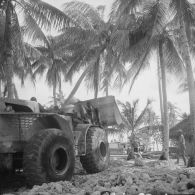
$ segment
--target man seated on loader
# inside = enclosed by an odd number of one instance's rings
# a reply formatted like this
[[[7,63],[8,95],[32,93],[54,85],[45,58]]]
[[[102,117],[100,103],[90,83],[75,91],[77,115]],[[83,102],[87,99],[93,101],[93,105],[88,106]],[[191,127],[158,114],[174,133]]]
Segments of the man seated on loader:
[[[46,110],[44,108],[41,104],[37,102],[37,98],[35,97],[31,97],[30,101],[33,101],[38,103],[40,112],[46,112]]]

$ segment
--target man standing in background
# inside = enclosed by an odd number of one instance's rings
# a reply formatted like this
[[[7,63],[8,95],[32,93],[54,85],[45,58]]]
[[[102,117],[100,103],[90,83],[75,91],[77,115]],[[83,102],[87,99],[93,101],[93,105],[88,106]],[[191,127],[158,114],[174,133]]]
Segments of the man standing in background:
[[[183,159],[185,167],[187,164],[186,152],[185,139],[183,133],[184,132],[180,129],[178,132],[177,148],[178,149],[177,154],[177,162],[179,165],[179,161],[180,155]]]

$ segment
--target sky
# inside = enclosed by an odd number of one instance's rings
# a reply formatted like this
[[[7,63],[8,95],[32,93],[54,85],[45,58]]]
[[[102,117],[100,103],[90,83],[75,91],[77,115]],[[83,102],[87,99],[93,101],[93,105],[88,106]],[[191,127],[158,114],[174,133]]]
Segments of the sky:
[[[136,99],[140,99],[140,109],[143,108],[146,103],[148,98],[154,100],[153,105],[154,110],[159,114],[160,113],[159,108],[160,108],[159,104],[158,83],[157,79],[156,60],[154,56],[151,60],[150,67],[140,75],[135,84],[130,94],[128,93],[129,89],[127,84],[121,91],[114,89],[109,90],[110,95],[114,95],[117,100],[124,101],[129,101],[131,102]],[[19,89],[19,97],[23,99],[29,99],[33,96],[36,96],[39,102],[44,105],[48,103],[51,99],[52,95],[52,88],[49,88],[42,78],[38,79],[37,80],[36,88],[30,81],[26,81],[25,87],[21,87],[19,82],[17,79],[16,84]],[[168,101],[174,104],[179,108],[182,113],[184,112],[189,113],[189,104],[188,93],[180,93],[178,89],[179,80],[172,75],[169,75],[167,79],[167,89]],[[95,7],[102,5],[106,5],[105,15],[106,19],[109,14],[113,0],[80,0],[87,3]],[[82,83],[80,87],[75,96],[81,100],[91,99],[94,96],[92,92],[86,88],[85,83]],[[72,84],[64,82],[62,86],[63,92],[66,97],[70,92],[79,75],[76,75],[73,80]],[[51,4],[57,7],[57,8],[61,8],[61,5],[70,0],[45,0],[46,2]],[[99,97],[104,96],[104,94],[100,92]]]

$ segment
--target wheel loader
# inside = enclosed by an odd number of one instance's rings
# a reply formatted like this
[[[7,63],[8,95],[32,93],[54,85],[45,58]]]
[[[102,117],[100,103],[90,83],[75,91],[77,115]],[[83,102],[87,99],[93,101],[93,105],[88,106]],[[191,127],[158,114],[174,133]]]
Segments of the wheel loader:
[[[14,99],[0,98],[0,172],[7,170],[21,170],[25,176],[28,184],[32,185],[58,181],[63,180],[70,180],[74,172],[75,158],[78,156],[83,167],[88,173],[96,173],[105,170],[109,165],[110,155],[106,127],[121,123],[122,121],[120,113],[113,96],[99,98],[85,101],[78,101],[63,107],[61,113],[56,113],[40,112],[40,104],[36,102],[32,101]]]

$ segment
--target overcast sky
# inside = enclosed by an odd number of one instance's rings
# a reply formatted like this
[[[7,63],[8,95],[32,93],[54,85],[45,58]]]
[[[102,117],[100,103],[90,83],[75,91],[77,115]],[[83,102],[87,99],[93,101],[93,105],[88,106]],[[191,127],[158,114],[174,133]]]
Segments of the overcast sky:
[[[136,99],[136,98],[140,99],[141,107],[145,105],[147,98],[153,99],[154,101],[153,106],[155,110],[159,113],[159,102],[158,87],[156,65],[156,60],[154,56],[151,60],[151,65],[149,69],[141,74],[139,78],[136,82],[130,95],[128,92],[128,85],[121,91],[114,89],[110,91],[110,95],[114,95],[118,99],[122,101],[131,101]],[[52,89],[47,87],[47,84],[41,79],[37,80],[36,88],[28,81],[25,83],[25,88],[21,88],[18,80],[16,85],[20,88],[19,90],[19,94],[20,98],[27,99],[31,99],[29,98],[35,95],[41,104],[47,104],[51,99],[52,93]],[[174,76],[169,76],[167,80],[168,97],[168,101],[172,102],[181,109],[181,112],[185,112],[189,113],[189,108],[188,93],[178,93],[178,81]],[[82,0],[82,1],[90,4],[95,7],[99,5],[106,5],[106,15],[108,16],[113,0]],[[93,98],[93,93],[86,89],[85,84],[82,84],[75,96],[76,97],[82,100]],[[51,4],[59,8],[60,8],[63,3],[67,2],[67,0],[47,0],[46,2]],[[70,91],[73,85],[71,85],[67,83],[63,83],[63,91],[66,96],[70,93]],[[73,84],[77,81],[78,75],[73,82]],[[102,92],[99,96],[103,96]]]

